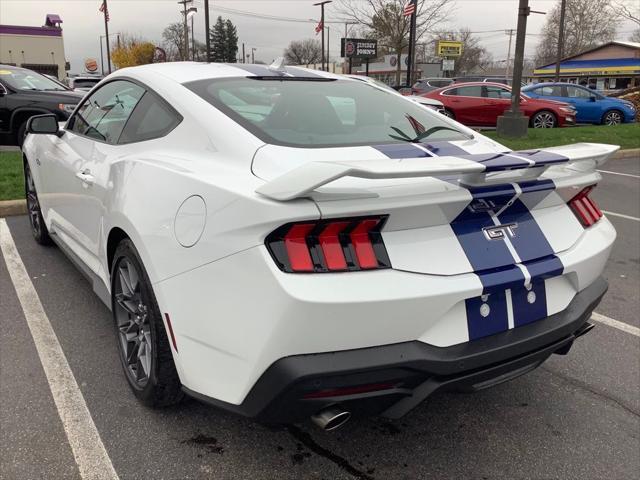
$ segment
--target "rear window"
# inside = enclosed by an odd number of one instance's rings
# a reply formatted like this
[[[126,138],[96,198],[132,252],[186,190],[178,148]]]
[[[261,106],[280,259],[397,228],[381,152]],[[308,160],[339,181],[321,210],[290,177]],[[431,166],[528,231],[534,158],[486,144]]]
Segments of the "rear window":
[[[442,120],[435,114],[393,92],[381,90],[365,83],[345,80],[309,79],[291,78],[287,79],[242,77],[227,79],[209,79],[186,83],[185,86],[197,94],[265,142],[280,145],[302,147],[329,147],[411,142],[425,140],[464,139],[470,136]]]

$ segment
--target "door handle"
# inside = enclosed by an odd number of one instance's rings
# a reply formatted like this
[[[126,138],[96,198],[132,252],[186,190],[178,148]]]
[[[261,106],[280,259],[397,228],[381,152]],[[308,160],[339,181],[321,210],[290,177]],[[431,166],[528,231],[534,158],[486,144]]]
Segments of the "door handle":
[[[87,169],[80,171],[75,174],[76,178],[80,179],[81,181],[87,185],[93,185],[95,181],[94,177],[93,177],[88,169]]]

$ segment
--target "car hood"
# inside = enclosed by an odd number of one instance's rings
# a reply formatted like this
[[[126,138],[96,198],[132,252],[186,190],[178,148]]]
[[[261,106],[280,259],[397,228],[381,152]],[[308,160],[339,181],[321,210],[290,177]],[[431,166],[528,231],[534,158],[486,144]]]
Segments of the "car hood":
[[[41,102],[56,103],[63,103],[74,104],[79,103],[84,96],[82,93],[71,91],[20,91],[19,94],[25,98]]]

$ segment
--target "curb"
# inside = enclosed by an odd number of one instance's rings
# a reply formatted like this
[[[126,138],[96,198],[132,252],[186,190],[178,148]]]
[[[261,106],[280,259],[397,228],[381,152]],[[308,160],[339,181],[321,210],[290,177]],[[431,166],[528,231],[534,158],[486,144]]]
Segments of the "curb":
[[[611,158],[614,160],[622,159],[635,158],[640,158],[640,148],[637,148],[633,149],[620,150]]]
[[[7,201],[0,201],[0,217],[23,215],[27,214],[26,200],[11,200]]]
[[[11,200],[7,201],[0,201],[0,217],[23,215],[27,214],[26,200]],[[611,159],[614,160],[634,158],[640,158],[640,148],[634,149],[619,150]]]

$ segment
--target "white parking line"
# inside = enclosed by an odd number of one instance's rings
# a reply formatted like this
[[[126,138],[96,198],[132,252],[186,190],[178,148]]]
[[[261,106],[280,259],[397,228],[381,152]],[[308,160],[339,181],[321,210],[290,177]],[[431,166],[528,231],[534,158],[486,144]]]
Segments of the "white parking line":
[[[57,409],[82,478],[94,480],[117,480],[118,476],[107,453],[84,399],[53,329],[18,252],[5,219],[0,218],[0,249],[2,253],[32,336]]]
[[[617,172],[602,170],[597,170],[598,172],[603,173],[615,175],[630,177],[640,179],[640,176],[631,174]]]
[[[591,320],[601,323],[620,330],[638,337],[640,337],[640,328],[636,327],[620,321],[612,319],[599,313],[593,312],[591,318]]]
[[[604,210],[602,210],[602,212],[609,216],[612,216],[622,218],[633,221],[640,222],[640,218],[635,217],[622,214],[608,211]]]

